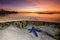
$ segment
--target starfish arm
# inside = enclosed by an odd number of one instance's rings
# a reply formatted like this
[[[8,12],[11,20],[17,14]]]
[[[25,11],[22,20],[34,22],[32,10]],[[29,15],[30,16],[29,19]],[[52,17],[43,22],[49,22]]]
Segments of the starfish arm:
[[[35,32],[37,31],[33,31],[33,34],[37,37],[38,37],[37,33]]]
[[[31,32],[28,33],[30,33],[34,30],[30,29],[27,29]]]
[[[42,32],[42,30],[40,30],[36,29],[37,32]]]

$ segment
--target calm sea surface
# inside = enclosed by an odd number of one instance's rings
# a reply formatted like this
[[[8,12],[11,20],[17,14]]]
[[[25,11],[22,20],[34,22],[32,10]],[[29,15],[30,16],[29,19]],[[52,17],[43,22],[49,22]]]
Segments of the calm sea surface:
[[[59,22],[60,24],[60,14],[43,14],[31,13],[19,13],[17,14],[13,14],[7,15],[3,17],[0,17],[0,22],[7,21],[12,21],[13,20],[14,21],[19,20],[24,21],[22,20],[34,21],[42,21],[55,22]]]

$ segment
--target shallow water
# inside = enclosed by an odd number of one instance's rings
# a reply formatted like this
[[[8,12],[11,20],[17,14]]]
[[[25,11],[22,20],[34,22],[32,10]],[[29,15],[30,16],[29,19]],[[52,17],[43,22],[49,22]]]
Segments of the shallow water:
[[[35,21],[44,21],[51,22],[55,22],[60,23],[60,14],[43,14],[31,13],[20,13],[16,14],[13,14],[7,15],[3,17],[0,17],[0,22],[11,21],[21,20],[22,22],[22,20]]]
[[[59,24],[55,24],[54,22],[54,24],[46,22],[46,24],[44,21],[44,23],[40,21],[41,22],[37,21],[36,22],[34,21],[16,21],[12,22],[0,23],[0,40],[55,40],[55,35],[59,32],[60,28],[59,30],[60,26]],[[36,36],[32,33],[29,33],[29,30],[27,30],[32,28],[33,27],[42,31],[43,32],[37,32],[38,36],[39,37],[34,37]],[[38,25],[37,26],[37,24],[38,24]],[[53,37],[52,38],[52,36],[53,36]]]
[[[30,28],[31,25],[26,26],[29,27],[29,28],[24,29],[20,29],[16,27],[12,26],[10,26],[3,30],[0,30],[0,40],[56,40],[54,39],[53,38],[48,36],[48,35],[45,34],[40,32],[39,34],[38,32],[38,37],[36,37],[32,34],[34,33],[29,33],[28,29]],[[43,29],[44,29],[44,28],[43,27]],[[46,30],[45,29],[45,31],[46,31]]]

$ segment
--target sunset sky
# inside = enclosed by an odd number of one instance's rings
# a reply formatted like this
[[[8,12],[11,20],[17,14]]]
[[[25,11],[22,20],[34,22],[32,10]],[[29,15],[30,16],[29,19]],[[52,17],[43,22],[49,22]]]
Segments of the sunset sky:
[[[60,0],[0,0],[0,9],[10,10],[19,11],[60,11]]]

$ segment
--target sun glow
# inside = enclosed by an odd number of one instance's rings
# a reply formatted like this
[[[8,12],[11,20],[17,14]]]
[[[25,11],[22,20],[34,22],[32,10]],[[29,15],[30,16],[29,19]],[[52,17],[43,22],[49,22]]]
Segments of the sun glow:
[[[19,12],[46,12],[46,11],[52,11],[55,10],[55,9],[51,9],[51,8],[28,8],[28,9],[21,9],[21,10],[18,10]],[[57,10],[57,9],[56,9]]]
[[[37,12],[44,11],[44,9],[42,8],[33,8],[29,9],[25,9],[22,11],[31,12]]]

